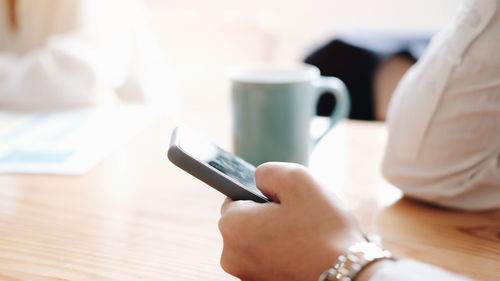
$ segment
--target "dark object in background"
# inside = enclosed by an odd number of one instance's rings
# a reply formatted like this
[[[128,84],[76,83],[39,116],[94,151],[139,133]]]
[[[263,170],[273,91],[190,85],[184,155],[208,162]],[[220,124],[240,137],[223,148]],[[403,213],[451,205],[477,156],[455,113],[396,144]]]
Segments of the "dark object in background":
[[[373,91],[373,81],[374,75],[380,63],[390,57],[397,55],[403,55],[416,62],[425,50],[429,42],[430,35],[394,35],[369,32],[350,32],[342,35],[316,50],[305,59],[306,63],[317,66],[320,70],[322,76],[334,76],[344,81],[350,93],[351,101],[351,111],[348,118],[362,120],[375,120],[375,99]],[[335,99],[330,95],[325,95],[320,98],[317,109],[318,116],[328,116],[332,111],[335,105]]]

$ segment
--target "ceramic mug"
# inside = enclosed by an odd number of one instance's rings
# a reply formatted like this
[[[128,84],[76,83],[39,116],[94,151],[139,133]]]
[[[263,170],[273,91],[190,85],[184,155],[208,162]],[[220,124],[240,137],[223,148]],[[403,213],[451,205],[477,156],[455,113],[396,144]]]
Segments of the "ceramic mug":
[[[314,146],[320,141],[337,122],[348,115],[350,108],[350,101],[347,90],[343,82],[337,78],[320,76],[319,70],[314,66],[306,64],[296,64],[292,65],[267,65],[244,67],[234,67],[229,70],[229,76],[232,86],[233,134],[233,146],[235,154],[255,165],[270,161],[293,162],[308,165],[310,155]],[[326,93],[334,95],[336,101],[334,109],[329,117],[329,124],[325,132],[318,137],[311,137],[311,122],[316,115],[316,109],[320,96]]]

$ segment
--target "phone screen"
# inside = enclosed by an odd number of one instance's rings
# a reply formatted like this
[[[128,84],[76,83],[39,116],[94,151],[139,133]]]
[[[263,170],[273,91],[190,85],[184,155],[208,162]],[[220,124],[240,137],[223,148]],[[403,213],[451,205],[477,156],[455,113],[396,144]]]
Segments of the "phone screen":
[[[238,157],[222,149],[200,136],[199,136],[192,132],[184,129],[182,132],[182,136],[179,140],[179,144],[180,148],[193,157],[209,165],[242,185],[252,192],[265,197],[256,186],[254,178],[255,167],[249,163]]]

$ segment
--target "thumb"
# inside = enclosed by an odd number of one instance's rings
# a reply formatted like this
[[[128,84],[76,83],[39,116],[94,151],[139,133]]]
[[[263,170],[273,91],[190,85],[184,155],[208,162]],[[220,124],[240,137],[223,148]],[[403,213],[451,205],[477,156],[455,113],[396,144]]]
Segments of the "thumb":
[[[310,195],[320,188],[318,184],[310,173],[305,167],[298,164],[290,163],[269,162],[261,165],[255,170],[255,179],[256,185],[261,192],[274,202],[283,204],[289,201],[293,201]]]

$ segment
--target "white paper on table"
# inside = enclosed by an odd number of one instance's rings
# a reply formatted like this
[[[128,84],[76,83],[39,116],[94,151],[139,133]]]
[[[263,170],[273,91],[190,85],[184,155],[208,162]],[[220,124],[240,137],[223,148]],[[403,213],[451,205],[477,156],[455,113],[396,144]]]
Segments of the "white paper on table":
[[[101,160],[137,133],[154,119],[154,114],[144,106],[127,106],[128,107],[93,108],[77,109],[53,112],[35,112],[25,113],[0,111],[0,173],[62,174],[67,175],[78,175],[86,173]]]

